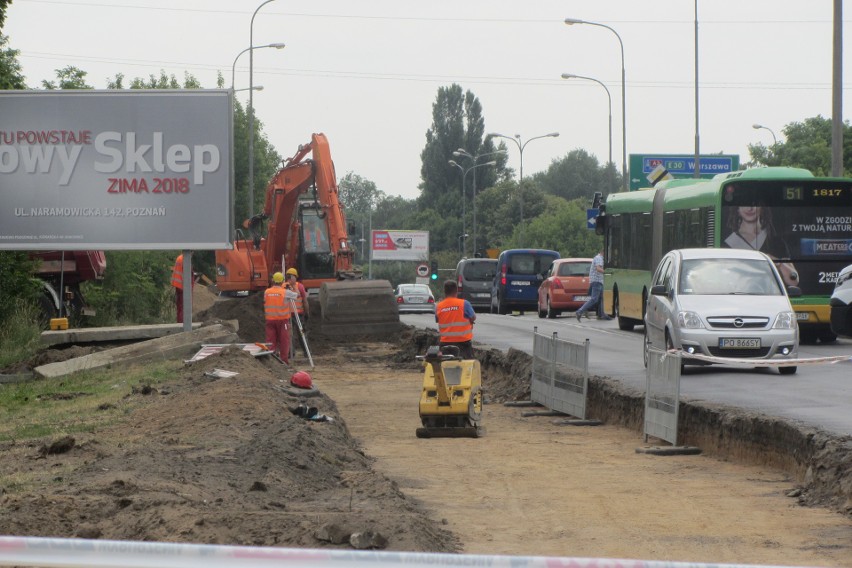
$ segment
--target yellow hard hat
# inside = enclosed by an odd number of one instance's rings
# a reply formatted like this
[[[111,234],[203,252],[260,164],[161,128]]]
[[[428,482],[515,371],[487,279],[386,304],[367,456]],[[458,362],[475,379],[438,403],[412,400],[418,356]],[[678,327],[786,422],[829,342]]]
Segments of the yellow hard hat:
[[[298,277],[298,273],[296,269],[294,268],[288,268],[286,272],[287,275],[292,275]]]
[[[274,283],[282,283],[284,280],[284,276],[281,272],[278,272],[274,273],[272,278]]]

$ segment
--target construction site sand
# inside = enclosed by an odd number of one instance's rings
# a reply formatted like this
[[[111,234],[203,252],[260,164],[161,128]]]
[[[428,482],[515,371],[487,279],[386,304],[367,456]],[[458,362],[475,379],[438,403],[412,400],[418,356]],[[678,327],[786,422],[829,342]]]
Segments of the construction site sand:
[[[275,362],[257,360],[231,349],[187,367],[176,362],[173,376],[158,388],[128,393],[128,403],[141,403],[120,422],[91,434],[74,434],[75,446],[60,455],[42,451],[52,440],[0,443],[0,534],[281,546],[351,548],[350,541],[328,535],[376,534],[375,546],[393,550],[591,557],[812,566],[852,566],[852,520],[823,508],[802,507],[795,498],[796,480],[776,469],[718,461],[708,456],[651,456],[634,452],[643,442],[636,432],[611,426],[584,428],[557,426],[550,417],[522,418],[522,410],[503,406],[496,401],[520,398],[529,390],[522,377],[485,375],[484,439],[415,439],[421,374],[413,357],[425,337],[411,329],[396,343],[313,344],[317,367],[311,371],[322,395],[301,399],[333,421],[307,421],[290,413],[301,400],[285,387],[289,372]],[[204,373],[218,367],[240,373],[232,379],[216,379]],[[297,367],[308,367],[304,358],[296,358]]]

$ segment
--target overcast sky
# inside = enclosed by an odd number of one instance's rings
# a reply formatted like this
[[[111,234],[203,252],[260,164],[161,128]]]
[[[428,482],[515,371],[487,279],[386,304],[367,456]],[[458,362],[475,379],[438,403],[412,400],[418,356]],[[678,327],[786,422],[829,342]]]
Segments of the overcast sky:
[[[620,171],[622,154],[621,59],[618,37],[606,28],[590,25],[565,26],[566,16],[611,26],[623,40],[626,75],[627,154],[693,154],[695,149],[694,2],[689,0],[315,0],[309,3],[275,0],[259,9],[253,25],[254,46],[284,42],[286,49],[254,49],[253,83],[265,88],[253,95],[256,114],[271,142],[282,156],[290,156],[317,131],[328,135],[339,178],[350,170],[372,181],[386,194],[415,198],[420,177],[420,156],[438,88],[456,82],[480,98],[487,130],[521,137],[523,141],[557,130],[561,136],[531,141],[524,151],[524,176],[534,174],[574,149],[583,148],[604,162],[609,152],[607,92],[595,81],[560,79],[562,72],[592,77],[604,83],[612,96],[612,157]],[[785,124],[817,115],[831,117],[832,51],[832,0],[699,0],[699,132],[701,153],[739,154],[746,162],[748,143],[772,144],[772,132],[752,129],[754,122],[770,127],[781,142]],[[204,87],[215,87],[218,71],[230,86],[235,57],[251,45],[251,17],[263,0],[13,0],[4,30],[19,57],[28,86],[41,89],[41,80],[55,80],[55,70],[72,64],[88,72],[88,83],[100,89],[118,72],[129,78],[164,72],[182,78],[185,71],[197,77]],[[235,89],[249,86],[249,52],[236,61]],[[518,170],[519,149],[509,142],[510,166]],[[849,55],[844,59],[845,84],[849,84]],[[844,97],[844,117],[848,117],[848,98]],[[236,93],[245,104],[249,93]]]

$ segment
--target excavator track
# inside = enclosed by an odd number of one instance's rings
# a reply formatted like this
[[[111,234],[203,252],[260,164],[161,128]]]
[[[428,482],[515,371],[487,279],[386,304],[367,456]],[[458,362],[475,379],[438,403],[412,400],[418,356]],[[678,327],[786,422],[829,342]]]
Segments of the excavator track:
[[[402,329],[391,283],[386,280],[344,280],[335,282],[325,282],[321,285],[319,293],[320,318],[318,331],[324,335],[333,337],[346,336],[385,336],[397,333]]]

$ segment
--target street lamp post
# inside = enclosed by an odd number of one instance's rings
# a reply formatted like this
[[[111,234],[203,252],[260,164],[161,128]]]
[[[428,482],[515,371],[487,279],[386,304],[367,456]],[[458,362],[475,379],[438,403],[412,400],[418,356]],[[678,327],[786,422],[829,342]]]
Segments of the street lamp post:
[[[235,68],[238,60],[244,53],[258,49],[270,48],[279,49],[283,49],[286,45],[283,43],[271,43],[265,45],[249,47],[241,51],[236,57],[233,63],[232,68],[232,79],[231,88],[233,89],[235,85]],[[239,89],[236,91],[243,90],[247,90],[252,89],[257,90],[261,90],[252,85],[247,89]]]
[[[519,150],[519,178],[518,189],[519,201],[520,223],[520,246],[523,246],[524,218],[524,206],[522,190],[523,174],[523,152],[526,145],[532,141],[537,139],[549,137],[559,137],[558,131],[530,138],[526,142],[522,142],[521,134],[516,134],[512,137],[497,133],[489,133],[487,137],[498,137],[510,140],[516,144]]]
[[[475,168],[472,168],[473,172],[472,185],[473,224],[472,234],[473,240],[473,253],[476,254],[477,248],[477,226],[476,203],[476,173]],[[479,158],[497,154],[505,154],[505,151],[501,150],[480,154],[474,156],[462,148],[457,149],[459,150],[453,152],[453,155],[459,157],[459,156],[468,158],[472,160],[472,164],[476,166]],[[482,165],[496,165],[496,161],[493,161]]]
[[[568,79],[575,78],[588,80],[596,82],[604,88],[608,97],[609,113],[608,118],[609,140],[609,145],[608,164],[612,164],[612,106],[611,93],[604,83],[597,79],[590,77],[574,74],[564,73],[560,76],[564,79]],[[614,171],[613,174],[613,181],[612,179],[613,190],[615,190],[614,177]]]
[[[577,19],[567,18],[563,21],[567,25],[584,24],[602,27],[611,31],[617,38],[620,46],[621,54],[621,58],[622,122],[622,164],[623,186],[624,191],[629,191],[629,182],[627,170],[626,155],[626,94],[625,67],[624,48],[622,38],[614,29],[607,25],[600,23]]]
[[[250,218],[254,213],[254,159],[253,155],[254,135],[254,121],[253,96],[253,48],[254,44],[253,39],[253,26],[254,20],[259,10],[264,6],[275,0],[266,0],[257,7],[252,16],[250,23],[250,40],[248,49],[250,58],[249,69],[249,98],[248,117],[249,139],[248,143],[249,165],[249,210],[248,208]]]
[[[466,228],[466,208],[465,204],[466,198],[466,177],[469,172],[474,171],[473,209],[474,217],[474,253],[476,250],[476,242],[475,189],[475,168],[496,165],[497,161],[491,161],[481,164],[474,164],[468,168],[465,168],[452,159],[447,162],[453,166],[459,168],[462,173],[462,201],[463,233],[465,241],[463,241],[462,256],[466,255],[466,239],[468,235]],[[454,155],[459,156],[474,157],[462,149],[453,152]],[[476,156],[478,157],[503,152],[493,152]]]
[[[765,129],[769,131],[772,136],[773,140],[773,147],[777,145],[777,139],[775,134],[773,130],[766,126],[756,123],[751,126],[755,129]]]

